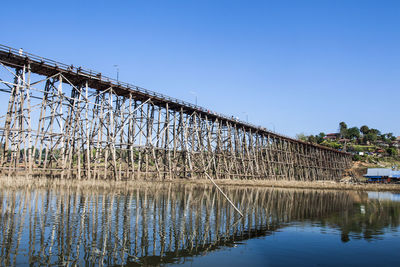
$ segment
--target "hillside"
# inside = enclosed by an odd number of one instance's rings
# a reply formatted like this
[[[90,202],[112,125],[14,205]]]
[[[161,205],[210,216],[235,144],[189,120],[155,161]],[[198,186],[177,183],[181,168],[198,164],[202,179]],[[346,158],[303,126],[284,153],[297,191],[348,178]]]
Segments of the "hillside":
[[[380,130],[363,125],[359,128],[355,126],[349,128],[345,122],[340,122],[337,133],[330,133],[326,134],[322,132],[317,135],[311,135],[307,136],[303,134],[298,134],[296,138],[306,141],[337,149],[343,151],[353,154],[353,167],[348,171],[361,178],[366,172],[367,168],[387,168],[400,169],[400,136],[396,137],[393,133],[382,133]]]

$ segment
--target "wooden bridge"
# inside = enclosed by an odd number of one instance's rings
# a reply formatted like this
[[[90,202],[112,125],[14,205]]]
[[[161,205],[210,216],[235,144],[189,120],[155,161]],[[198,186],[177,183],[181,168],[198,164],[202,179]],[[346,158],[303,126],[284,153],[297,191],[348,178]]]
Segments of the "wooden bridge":
[[[205,172],[216,179],[282,179],[312,181],[317,180],[335,180],[340,178],[345,168],[349,166],[351,159],[349,154],[318,145],[300,141],[201,107],[151,91],[106,77],[97,72],[61,63],[5,46],[0,45],[0,90],[3,94],[0,107],[0,169],[3,175],[50,176],[68,178],[123,179],[172,179],[182,177],[205,177]]]

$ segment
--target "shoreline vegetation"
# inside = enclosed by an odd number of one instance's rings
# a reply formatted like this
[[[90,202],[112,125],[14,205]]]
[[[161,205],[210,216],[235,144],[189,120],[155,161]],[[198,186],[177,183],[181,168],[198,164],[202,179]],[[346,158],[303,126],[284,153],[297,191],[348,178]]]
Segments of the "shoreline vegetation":
[[[339,122],[338,132],[325,134],[323,131],[317,135],[310,135],[308,136],[303,133],[297,134],[296,138],[301,140],[336,149],[348,152],[352,154],[353,161],[366,163],[370,165],[369,167],[375,167],[379,168],[384,167],[391,167],[400,168],[400,136],[396,136],[392,133],[382,133],[380,130],[363,125],[359,129],[357,126],[348,128],[347,124],[344,122]]]
[[[103,190],[114,189],[130,189],[152,187],[155,185],[160,185],[177,184],[186,185],[213,186],[210,180],[206,179],[198,179],[194,178],[186,179],[158,181],[117,181],[95,180],[74,180],[58,179],[40,178],[12,177],[3,177],[0,177],[0,188],[6,189],[33,188],[59,188],[57,187],[67,188]],[[306,181],[272,180],[236,180],[220,179],[215,181],[218,186],[253,187],[263,187],[289,189],[301,189],[324,190],[345,190],[368,191],[383,191],[400,192],[400,184],[378,184],[352,183],[343,179],[339,182],[322,180],[310,182]]]

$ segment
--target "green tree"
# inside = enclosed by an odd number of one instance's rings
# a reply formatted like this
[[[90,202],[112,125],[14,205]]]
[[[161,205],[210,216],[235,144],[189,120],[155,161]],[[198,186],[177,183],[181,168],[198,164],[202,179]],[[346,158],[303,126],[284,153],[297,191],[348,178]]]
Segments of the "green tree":
[[[398,155],[398,153],[397,149],[393,147],[390,147],[386,149],[386,151],[389,155],[389,156],[393,157]]]
[[[304,141],[307,141],[308,137],[303,133],[298,133],[300,134],[296,134],[296,139]]]
[[[324,137],[326,136],[325,133],[321,132],[319,134],[315,136],[316,138],[317,143],[320,144],[324,141]]]
[[[364,135],[368,134],[369,130],[370,130],[368,126],[364,125],[360,127],[360,130],[363,135]]]
[[[396,139],[396,137],[392,134],[394,133],[387,133],[386,135],[388,140],[389,139],[391,141],[395,141]]]
[[[336,149],[340,149],[344,147],[340,144],[335,142],[327,141],[329,140],[325,140],[320,144],[322,145]]]
[[[347,132],[347,124],[344,122],[340,122],[339,125],[339,131],[342,137],[346,136]]]
[[[317,140],[315,136],[314,135],[310,135],[308,138],[308,142],[315,143],[317,143]]]
[[[379,137],[379,139],[386,143],[388,142],[387,135],[388,134],[381,134]]]
[[[364,143],[371,142],[375,142],[377,139],[377,135],[375,133],[369,132],[363,136],[363,139]]]
[[[379,130],[372,128],[371,128],[368,133],[372,133],[378,136],[382,134],[381,133]]]
[[[353,127],[348,129],[347,128],[347,132],[346,137],[352,140],[354,139],[358,139],[360,136],[360,129],[359,131],[358,127]]]

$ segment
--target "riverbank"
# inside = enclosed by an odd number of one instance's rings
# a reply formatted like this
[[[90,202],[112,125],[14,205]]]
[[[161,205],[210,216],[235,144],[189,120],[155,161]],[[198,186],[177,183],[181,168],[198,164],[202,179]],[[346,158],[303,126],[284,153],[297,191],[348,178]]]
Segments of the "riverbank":
[[[14,177],[10,178],[4,177],[0,177],[0,187],[5,188],[41,188],[58,187],[77,188],[98,190],[117,189],[132,189],[137,188],[152,187],[156,184],[181,184],[204,185],[213,185],[208,179],[194,179],[196,178],[187,179],[159,181],[116,181],[94,180],[72,180],[50,179],[42,178],[28,179],[24,177]],[[273,180],[214,180],[220,186],[233,186],[258,187],[281,188],[315,189],[320,190],[346,190],[369,191],[383,191],[400,192],[400,184],[375,184],[353,183],[344,182],[324,181],[307,182],[301,181],[293,181],[281,180],[277,181]]]

